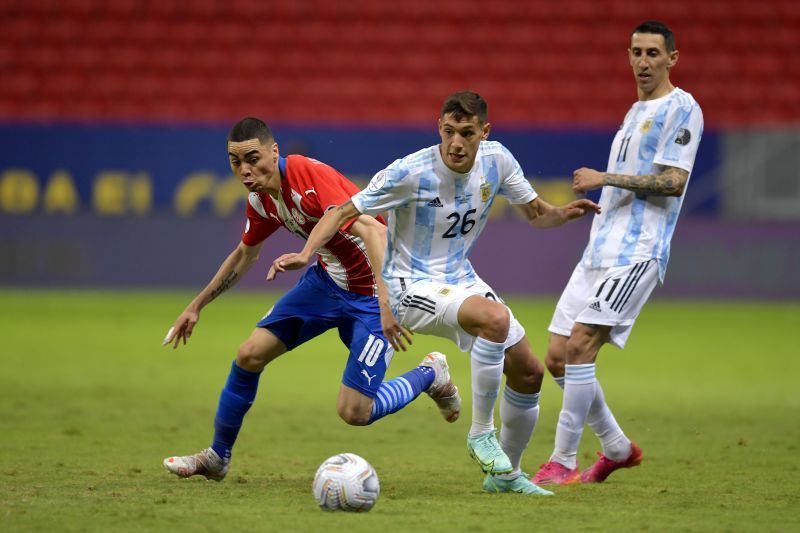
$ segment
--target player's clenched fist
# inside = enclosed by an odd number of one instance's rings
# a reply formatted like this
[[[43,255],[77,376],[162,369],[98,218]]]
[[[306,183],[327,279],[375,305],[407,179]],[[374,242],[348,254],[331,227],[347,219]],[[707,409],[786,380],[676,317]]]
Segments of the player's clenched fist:
[[[577,193],[581,193],[599,188],[603,186],[603,174],[595,170],[583,167],[582,168],[575,170],[573,174],[573,192]]]

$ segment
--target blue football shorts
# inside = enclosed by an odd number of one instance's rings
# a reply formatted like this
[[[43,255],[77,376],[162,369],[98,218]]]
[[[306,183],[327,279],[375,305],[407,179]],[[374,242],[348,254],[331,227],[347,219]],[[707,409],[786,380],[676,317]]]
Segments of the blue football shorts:
[[[375,397],[394,353],[393,349],[383,334],[378,303],[376,298],[347,291],[336,285],[323,268],[316,264],[307,270],[296,285],[277,301],[275,305],[262,320],[257,323],[257,327],[266,328],[275,335],[291,350],[330,329],[337,328],[340,338],[350,351],[341,382],[371,398]]]

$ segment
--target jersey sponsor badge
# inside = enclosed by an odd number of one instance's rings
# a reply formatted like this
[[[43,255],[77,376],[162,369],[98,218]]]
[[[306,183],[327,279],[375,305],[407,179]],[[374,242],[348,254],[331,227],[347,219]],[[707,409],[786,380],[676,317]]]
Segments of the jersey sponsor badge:
[[[492,189],[491,184],[483,176],[482,178],[480,186],[481,199],[484,203],[488,201],[491,197]]]
[[[690,142],[691,138],[691,133],[686,128],[682,128],[678,130],[677,135],[675,139],[675,143],[681,145],[686,145]]]
[[[373,192],[376,192],[382,188],[386,180],[385,171],[381,171],[375,175],[370,182],[367,189]]]
[[[466,205],[471,203],[472,195],[470,192],[466,193],[462,196],[457,196],[455,199],[456,204],[459,205]]]

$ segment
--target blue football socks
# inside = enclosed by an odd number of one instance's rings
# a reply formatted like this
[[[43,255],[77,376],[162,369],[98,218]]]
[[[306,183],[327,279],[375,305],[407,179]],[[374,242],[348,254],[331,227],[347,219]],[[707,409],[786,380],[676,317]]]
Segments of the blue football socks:
[[[419,396],[424,391],[430,387],[435,377],[435,372],[433,368],[426,366],[419,366],[389,381],[383,382],[379,388],[375,397],[369,422],[370,424],[379,419],[400,410]]]
[[[243,419],[255,399],[259,380],[261,373],[251,372],[238,367],[235,360],[233,361],[230,374],[220,396],[218,407],[214,422],[214,437],[211,447],[222,459],[230,459],[232,449],[242,424]]]

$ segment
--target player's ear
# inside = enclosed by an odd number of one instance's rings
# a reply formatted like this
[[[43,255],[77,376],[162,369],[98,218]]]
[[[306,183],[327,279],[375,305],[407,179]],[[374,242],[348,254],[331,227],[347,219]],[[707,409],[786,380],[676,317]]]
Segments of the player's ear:
[[[673,51],[669,53],[669,60],[667,68],[669,69],[673,68],[676,64],[678,60],[679,54],[678,50],[673,50]]]
[[[279,156],[279,149],[278,144],[277,142],[273,142],[272,151],[274,160],[276,163]]]
[[[491,124],[488,122],[483,125],[482,131],[482,135],[481,139],[484,140],[488,139],[490,132],[491,128]]]

